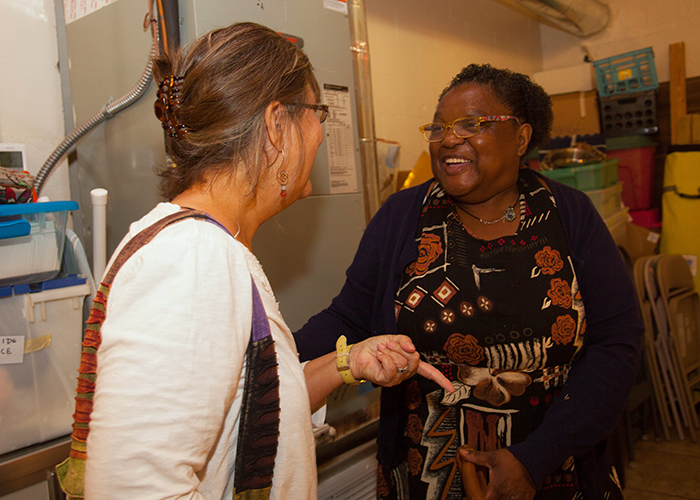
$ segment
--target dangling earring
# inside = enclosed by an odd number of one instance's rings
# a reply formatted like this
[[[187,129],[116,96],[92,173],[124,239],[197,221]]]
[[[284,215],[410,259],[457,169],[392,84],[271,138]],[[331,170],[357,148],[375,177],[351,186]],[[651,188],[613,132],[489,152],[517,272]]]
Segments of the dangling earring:
[[[286,197],[287,184],[288,178],[288,173],[285,169],[280,168],[277,173],[277,179],[281,186],[281,190],[280,195],[282,197]],[[279,151],[282,155],[282,165],[284,162],[284,151],[283,149]]]

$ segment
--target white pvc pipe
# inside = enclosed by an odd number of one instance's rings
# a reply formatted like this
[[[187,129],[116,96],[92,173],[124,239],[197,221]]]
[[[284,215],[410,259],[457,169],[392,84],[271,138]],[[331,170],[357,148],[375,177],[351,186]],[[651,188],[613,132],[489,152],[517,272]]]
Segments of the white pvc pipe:
[[[106,264],[106,207],[108,196],[108,191],[98,187],[90,192],[93,211],[93,274],[96,284],[97,289],[104,275]]]

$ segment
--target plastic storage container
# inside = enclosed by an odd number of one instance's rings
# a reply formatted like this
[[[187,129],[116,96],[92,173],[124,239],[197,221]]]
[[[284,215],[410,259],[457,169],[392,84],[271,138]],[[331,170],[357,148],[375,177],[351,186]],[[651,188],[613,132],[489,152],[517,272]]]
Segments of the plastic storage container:
[[[654,185],[656,143],[646,136],[642,135],[631,136],[607,139],[607,156],[619,159],[618,172],[618,178],[623,183],[622,196],[623,203],[632,210],[638,210],[649,209],[652,204],[652,196]]]
[[[559,168],[552,170],[540,170],[540,173],[550,178],[567,185],[583,191],[591,191],[606,188],[618,182],[618,159],[611,159],[606,161],[599,163],[568,167]]]
[[[83,319],[83,300],[92,291],[85,277],[46,282],[38,291],[31,293],[28,285],[0,288],[0,397],[0,455],[9,452],[71,433],[72,429],[77,370],[80,360]]]
[[[57,201],[53,202],[0,205],[0,286],[40,282],[50,280],[56,276],[60,268],[65,240],[65,231],[69,212],[78,209],[77,201]]]
[[[625,247],[628,243],[627,230],[627,225],[629,221],[629,211],[626,207],[604,220],[616,244],[619,246]]]
[[[610,217],[619,212],[623,208],[621,198],[621,194],[623,190],[623,184],[619,182],[608,187],[598,190],[586,191],[586,194],[590,197],[599,213],[604,219]]]
[[[656,95],[656,91],[649,91],[630,95],[601,99],[599,103],[600,111],[601,131],[607,137],[615,137],[639,134],[655,134],[658,130]]]
[[[649,229],[661,228],[662,227],[660,209],[655,209],[630,210],[629,214],[632,219],[632,223]]]
[[[652,47],[641,49],[598,60],[593,62],[596,75],[599,96],[608,97],[641,92],[648,90],[654,90],[658,88],[658,83]]]

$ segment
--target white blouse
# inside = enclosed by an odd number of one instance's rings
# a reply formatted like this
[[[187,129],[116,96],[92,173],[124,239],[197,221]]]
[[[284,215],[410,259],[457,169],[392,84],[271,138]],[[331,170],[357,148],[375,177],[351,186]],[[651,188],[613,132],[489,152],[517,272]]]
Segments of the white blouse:
[[[85,490],[87,499],[231,499],[233,485],[232,481],[245,370],[244,361],[251,330],[252,303],[250,275],[254,279],[264,305],[276,347],[280,381],[280,434],[271,493],[273,499],[316,499],[315,443],[313,438],[308,393],[292,334],[283,320],[265,273],[252,252],[213,223],[188,219],[167,228],[129,259],[118,273],[111,288],[98,358],[96,391],[88,441]],[[162,203],[133,225],[117,251],[134,235],[156,221],[181,209],[176,204]]]

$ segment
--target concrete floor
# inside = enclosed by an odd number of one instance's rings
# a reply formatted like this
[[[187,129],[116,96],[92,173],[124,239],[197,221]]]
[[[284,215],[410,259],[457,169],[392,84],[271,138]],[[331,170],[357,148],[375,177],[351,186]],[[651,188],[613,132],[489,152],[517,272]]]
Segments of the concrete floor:
[[[656,441],[651,437],[647,440],[637,440],[634,446],[635,461],[630,463],[626,469],[625,476],[625,488],[624,492],[625,500],[700,499],[700,442],[692,443],[687,436],[685,442],[674,438],[670,441]]]

